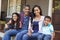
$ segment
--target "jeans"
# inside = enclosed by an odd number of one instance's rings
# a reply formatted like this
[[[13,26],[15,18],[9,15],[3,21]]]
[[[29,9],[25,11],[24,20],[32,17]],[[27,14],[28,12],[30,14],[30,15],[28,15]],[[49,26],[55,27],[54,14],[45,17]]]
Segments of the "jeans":
[[[26,33],[23,37],[22,40],[27,40],[35,38],[37,38],[37,40],[42,40],[43,35],[41,34],[43,33],[32,33],[32,36],[28,36]]]
[[[20,30],[13,29],[9,29],[11,30],[6,31],[4,37],[3,36],[2,40],[11,40],[11,36],[15,36],[15,35],[22,30],[18,29]]]
[[[24,31],[19,32],[16,36],[15,40],[22,40],[23,35],[27,33],[29,31],[25,30],[22,30]]]
[[[51,35],[44,35],[43,38],[43,40],[51,40]]]

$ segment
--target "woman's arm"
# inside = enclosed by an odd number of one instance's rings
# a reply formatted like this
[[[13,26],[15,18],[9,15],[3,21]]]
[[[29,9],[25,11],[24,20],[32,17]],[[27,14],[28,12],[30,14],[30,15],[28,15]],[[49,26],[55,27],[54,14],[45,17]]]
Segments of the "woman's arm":
[[[27,33],[30,37],[32,33],[31,21],[31,18],[29,21],[28,33]]]

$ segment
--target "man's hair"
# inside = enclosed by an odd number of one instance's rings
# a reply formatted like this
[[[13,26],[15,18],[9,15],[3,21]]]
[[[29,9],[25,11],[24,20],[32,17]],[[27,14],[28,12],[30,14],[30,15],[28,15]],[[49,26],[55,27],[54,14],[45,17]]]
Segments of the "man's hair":
[[[44,16],[46,17],[43,19],[47,18],[51,20],[51,17],[49,16]]]
[[[24,5],[23,8],[28,7],[29,7],[30,10],[30,5]]]

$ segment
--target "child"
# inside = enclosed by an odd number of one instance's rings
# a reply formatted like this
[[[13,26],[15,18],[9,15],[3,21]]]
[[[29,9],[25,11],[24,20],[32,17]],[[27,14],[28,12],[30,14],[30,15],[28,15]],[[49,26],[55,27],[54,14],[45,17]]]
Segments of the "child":
[[[20,26],[21,23],[19,19],[20,19],[19,16],[19,14],[18,13],[14,13],[13,12],[12,17],[10,21],[10,23],[5,24],[5,29],[10,29],[6,31],[4,37],[3,36],[2,40],[11,40],[11,36],[15,36],[16,34],[20,32],[21,28],[21,24]]]
[[[49,16],[45,16],[44,20],[44,24],[42,28],[43,38],[43,40],[53,40],[55,34],[54,33],[53,25],[51,23],[51,17]]]

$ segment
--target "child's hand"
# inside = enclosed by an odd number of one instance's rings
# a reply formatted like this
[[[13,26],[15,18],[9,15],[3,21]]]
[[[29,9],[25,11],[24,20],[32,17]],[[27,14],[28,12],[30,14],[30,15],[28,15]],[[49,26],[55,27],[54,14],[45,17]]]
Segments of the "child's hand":
[[[54,40],[55,36],[55,31],[54,33],[53,31],[51,40]]]
[[[22,24],[20,20],[20,28],[22,28]]]
[[[6,24],[11,24],[12,20],[8,20],[10,21]]]
[[[31,29],[28,29],[28,33],[27,33],[30,37],[32,34],[32,33]]]
[[[5,26],[6,30],[8,27],[8,25],[6,23]]]

